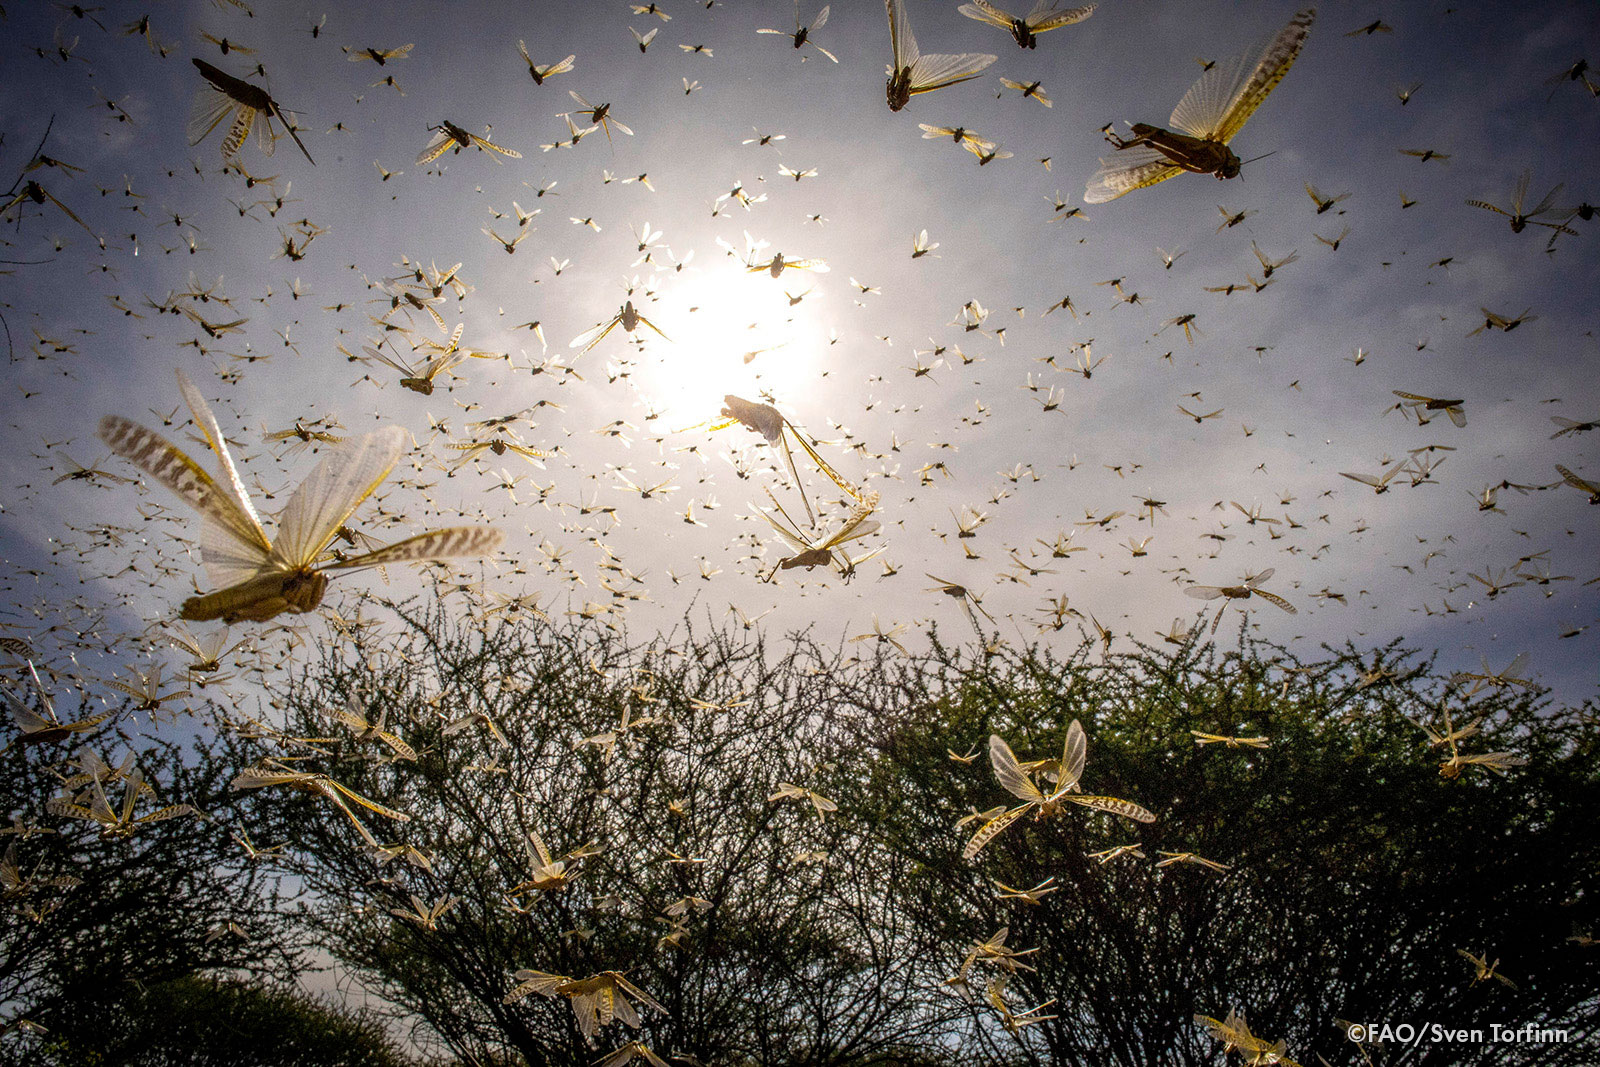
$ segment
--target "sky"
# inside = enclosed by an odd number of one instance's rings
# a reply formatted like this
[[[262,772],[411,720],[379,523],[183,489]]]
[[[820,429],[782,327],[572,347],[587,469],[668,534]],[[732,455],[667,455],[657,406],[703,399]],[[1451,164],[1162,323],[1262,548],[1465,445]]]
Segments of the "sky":
[[[138,473],[94,438],[100,416],[120,413],[167,435],[212,470],[216,464],[173,412],[180,368],[210,397],[263,513],[274,513],[321,455],[263,441],[264,433],[331,418],[351,437],[391,423],[410,431],[406,459],[354,523],[383,541],[462,521],[493,523],[509,535],[496,559],[455,568],[494,598],[531,596],[545,612],[582,611],[643,637],[692,614],[844,640],[881,631],[914,648],[930,630],[970,639],[961,603],[937,589],[956,582],[981,599],[985,638],[1074,644],[1092,622],[1145,641],[1218,610],[1183,587],[1235,585],[1254,573],[1298,613],[1252,598],[1247,619],[1264,636],[1302,650],[1403,639],[1453,669],[1498,671],[1526,652],[1529,675],[1576,703],[1600,685],[1600,510],[1561,480],[1556,463],[1600,484],[1599,434],[1554,432],[1600,416],[1596,233],[1580,218],[1558,237],[1466,203],[1509,205],[1519,174],[1564,210],[1599,199],[1600,77],[1550,82],[1600,46],[1600,9],[1583,2],[1527,5],[1325,4],[1298,61],[1231,144],[1248,165],[1231,181],[1188,173],[1107,204],[1082,203],[1110,122],[1162,123],[1202,70],[1281,30],[1295,4],[1105,0],[1086,21],[1041,35],[1031,51],[944,0],[905,0],[923,52],[995,54],[981,78],[885,107],[888,21],[874,0],[838,2],[811,39],[839,60],[771,34],[817,18],[814,2],[661,0],[665,20],[625,2],[317,5],[193,1],[152,6],[149,36],[122,32],[144,7],[7,3],[0,53],[0,181],[36,181],[62,204],[15,203],[0,226],[0,304],[11,336],[0,435],[0,625],[45,651],[95,632],[103,670],[172,657],[160,636],[205,574],[186,544],[199,522],[164,489],[61,477],[82,464],[129,478]],[[725,394],[772,401],[847,481],[878,493],[877,532],[846,547],[872,556],[848,582],[834,570],[770,572],[791,551],[760,515],[777,501],[802,525],[805,511],[767,443],[743,426],[715,430]],[[224,174],[220,130],[191,146],[185,128],[202,80],[190,56],[263,85],[296,116],[314,167],[283,137],[269,160],[253,139]],[[421,397],[387,366],[354,361],[369,344],[448,339],[424,314],[393,311],[380,283],[454,263],[470,292],[437,308],[476,353]],[[461,457],[478,421],[521,412],[519,440],[550,455]],[[466,151],[418,166],[431,127],[447,119],[522,156]],[[362,587],[402,596],[424,586],[420,570],[338,577],[324,603],[336,611]],[[581,351],[568,344],[628,301],[653,323]],[[797,456],[824,537],[849,511],[841,493]],[[1463,401],[1466,427],[1396,411],[1394,390]],[[971,129],[1011,154],[986,164],[918,124]],[[586,120],[570,89],[626,125],[543,151]],[[1378,474],[1420,456],[1432,473],[1397,472],[1382,495],[1341,473]],[[747,271],[752,258],[820,259],[828,271]],[[542,65],[575,55],[575,69],[534,84],[517,41]],[[514,203],[533,215],[513,253],[482,231],[517,232]],[[1001,86],[1040,81],[1053,107]],[[347,53],[411,46],[382,66]],[[1471,331],[1530,310],[1514,331]],[[961,320],[970,301],[989,312],[974,330]],[[1255,248],[1279,265],[1265,287]],[[1339,201],[1320,214],[1306,184]],[[1230,604],[1221,640],[1245,617]]]

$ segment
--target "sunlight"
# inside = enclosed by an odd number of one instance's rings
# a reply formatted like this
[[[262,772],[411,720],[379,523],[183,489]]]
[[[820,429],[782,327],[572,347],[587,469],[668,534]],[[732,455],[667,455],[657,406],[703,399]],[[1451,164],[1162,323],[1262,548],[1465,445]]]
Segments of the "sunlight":
[[[813,387],[819,350],[828,342],[812,327],[799,327],[785,290],[798,295],[816,281],[807,275],[775,281],[766,274],[724,273],[716,277],[694,276],[663,285],[659,307],[675,310],[662,316],[662,327],[674,343],[652,343],[641,356],[633,378],[642,398],[653,408],[683,421],[716,417],[728,392],[754,398],[764,391],[787,400]]]

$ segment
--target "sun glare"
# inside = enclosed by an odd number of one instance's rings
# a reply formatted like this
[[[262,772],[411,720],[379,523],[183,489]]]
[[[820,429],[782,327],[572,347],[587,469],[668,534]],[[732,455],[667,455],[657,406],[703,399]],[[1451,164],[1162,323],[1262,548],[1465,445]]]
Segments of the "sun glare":
[[[716,417],[728,392],[754,398],[765,392],[785,400],[811,389],[827,339],[810,326],[798,323],[786,291],[798,296],[810,287],[811,279],[804,275],[775,281],[768,274],[741,274],[736,276],[692,277],[664,287],[654,307],[679,309],[661,327],[673,341],[669,344],[652,337],[635,368],[636,386],[647,405],[680,420]]]

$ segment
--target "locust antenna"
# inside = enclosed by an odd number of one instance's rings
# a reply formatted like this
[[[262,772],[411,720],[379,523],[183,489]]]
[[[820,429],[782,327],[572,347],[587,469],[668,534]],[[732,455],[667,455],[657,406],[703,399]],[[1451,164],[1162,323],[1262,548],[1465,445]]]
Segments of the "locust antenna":
[[[1275,154],[1279,150],[1275,150],[1245,161],[1240,163],[1241,173],[1242,173],[1244,167],[1251,163],[1268,157]]]

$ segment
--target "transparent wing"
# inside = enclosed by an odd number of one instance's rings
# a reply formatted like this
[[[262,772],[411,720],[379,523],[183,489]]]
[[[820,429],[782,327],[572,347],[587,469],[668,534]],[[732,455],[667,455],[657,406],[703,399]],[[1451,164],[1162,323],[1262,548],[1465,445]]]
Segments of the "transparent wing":
[[[568,345],[573,348],[582,348],[587,351],[599,343],[620,321],[620,317],[613,319],[609,322],[600,324],[574,338]]]
[[[912,65],[909,90],[912,95],[923,93],[978,77],[981,71],[997,60],[995,55],[970,53],[954,55],[928,55],[919,57]]]
[[[273,556],[291,570],[310,565],[357,506],[384,480],[398,459],[405,440],[405,430],[395,425],[340,444],[324,458],[294,493],[280,518],[280,532]]]
[[[828,5],[824,5],[809,28],[809,32],[814,32],[823,28],[827,22],[830,13],[830,9]]]
[[[1551,210],[1554,204],[1554,200],[1564,187],[1564,182],[1557,185],[1548,192],[1535,207],[1527,212],[1527,216],[1531,218]],[[1527,177],[1531,178],[1531,172],[1528,172]]]
[[[1518,654],[1507,667],[1498,673],[1497,677],[1509,680],[1518,680],[1528,664],[1530,657],[1530,653],[1524,652]]]
[[[1119,815],[1141,822],[1155,822],[1155,816],[1145,808],[1133,802],[1113,797],[1069,795],[1065,799],[1086,807]]]
[[[0,689],[0,698],[6,703],[14,721],[24,735],[41,732],[48,729],[55,729],[60,727],[59,723],[40,716],[5,689]]]
[[[1306,9],[1296,15],[1284,28],[1263,44],[1226,63],[1219,63],[1203,74],[1174,110],[1169,121],[1170,125],[1199,138],[1227,143],[1282,79],[1299,54],[1315,16],[1315,9]]]
[[[1033,805],[1025,804],[1006,811],[985,823],[975,834],[962,851],[962,860],[971,860],[995,837],[1025,813],[1031,809]]]
[[[181,394],[189,408],[197,426],[220,461],[225,478],[222,488],[227,492],[233,503],[252,527],[254,538],[264,547],[268,545],[268,540],[231,456],[224,434],[200,391],[180,368],[177,375]]]
[[[958,9],[959,13],[969,18],[1010,31],[1012,24],[1012,16],[997,8],[986,0],[973,0],[973,2],[962,4]]]
[[[1079,720],[1074,719],[1068,729],[1064,744],[1062,761],[1055,791],[1060,793],[1074,788],[1080,779],[1086,762],[1087,750],[1086,736]]]
[[[504,532],[494,527],[474,526],[446,528],[428,531],[366,554],[330,565],[325,569],[334,570],[356,569],[405,562],[489,555],[504,541]]]
[[[1001,785],[1020,799],[1034,803],[1043,803],[1046,799],[1035,783],[1021,768],[1013,752],[1005,741],[997,735],[991,735],[989,746],[991,763]]]
[[[235,102],[225,94],[206,83],[198,90],[193,102],[187,128],[190,145],[195,145],[205,139],[236,106]]]
[[[881,525],[876,521],[866,521],[870,511],[862,510],[850,518],[839,532],[829,537],[822,547],[831,548],[844,543],[869,536],[879,531]]]
[[[270,109],[258,111],[252,121],[258,147],[264,155],[269,156],[273,155],[277,134],[273,131],[272,120],[272,113]]]
[[[613,977],[619,989],[644,1006],[664,1015],[669,1014],[666,1008],[652,997],[641,990],[619,974]]]
[[[1183,589],[1184,593],[1193,598],[1204,600],[1213,600],[1225,595],[1224,589],[1217,587],[1191,585]]]
[[[1181,169],[1171,164],[1165,156],[1153,148],[1142,145],[1121,151],[1115,156],[1101,158],[1101,168],[1089,179],[1084,196],[1085,203],[1096,204],[1111,201],[1135,190],[1156,184],[1181,173]]]
[[[894,69],[898,71],[914,65],[921,56],[903,3],[898,0],[885,0],[890,26]]]
[[[795,529],[786,527],[773,517],[772,513],[763,510],[762,514],[777,533],[794,549],[802,552],[810,550],[812,546],[801,537]],[[785,513],[784,518],[788,518]],[[779,508],[781,513],[781,504]]]

